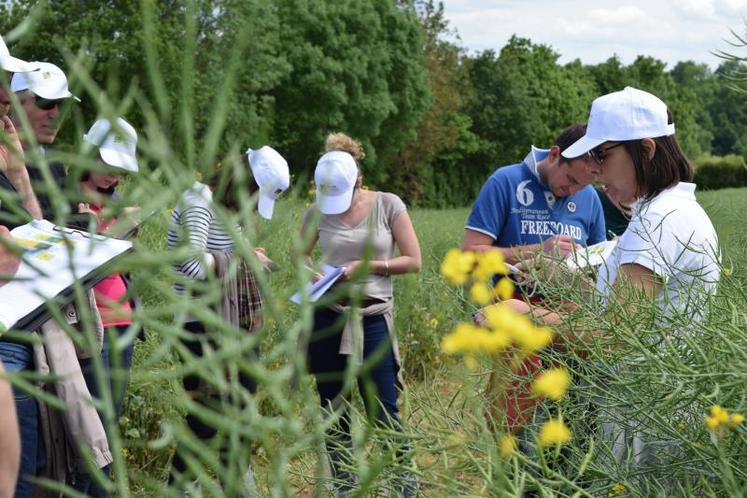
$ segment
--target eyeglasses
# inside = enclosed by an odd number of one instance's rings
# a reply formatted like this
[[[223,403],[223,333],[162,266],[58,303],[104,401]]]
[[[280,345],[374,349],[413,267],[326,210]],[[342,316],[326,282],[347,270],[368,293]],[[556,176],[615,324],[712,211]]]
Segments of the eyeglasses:
[[[588,157],[594,160],[598,165],[602,166],[605,158],[607,154],[610,150],[620,146],[624,145],[624,142],[619,142],[611,146],[604,148],[600,146],[587,152]]]
[[[47,99],[39,96],[35,96],[35,104],[39,109],[47,111],[62,105],[64,99]]]

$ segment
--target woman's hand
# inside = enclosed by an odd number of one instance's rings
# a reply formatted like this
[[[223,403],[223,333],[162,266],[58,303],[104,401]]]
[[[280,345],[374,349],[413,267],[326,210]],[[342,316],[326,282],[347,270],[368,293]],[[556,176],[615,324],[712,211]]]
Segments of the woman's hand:
[[[346,268],[343,274],[343,278],[347,280],[351,279],[357,272],[362,262],[359,260],[349,262],[343,266]]]
[[[269,272],[273,271],[277,266],[275,262],[266,256],[266,251],[263,247],[258,247],[254,249],[255,255],[259,261],[262,266],[263,270]]]
[[[82,202],[78,204],[78,213],[83,214],[89,214],[93,215],[97,217],[97,213],[92,210],[89,203],[86,203]]]

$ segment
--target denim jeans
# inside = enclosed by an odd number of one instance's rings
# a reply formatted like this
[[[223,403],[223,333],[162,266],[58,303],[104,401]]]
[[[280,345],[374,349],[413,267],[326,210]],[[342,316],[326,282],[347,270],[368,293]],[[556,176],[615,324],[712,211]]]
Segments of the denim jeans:
[[[129,325],[119,325],[105,328],[104,343],[101,355],[102,364],[106,373],[108,382],[114,405],[116,418],[121,417],[131,366],[134,347],[134,341],[118,351],[114,350],[114,342],[127,333]],[[100,398],[101,393],[99,389],[99,385],[96,381],[93,360],[89,358],[79,360],[84,377],[91,396],[95,398]]]
[[[31,498],[34,492],[35,486],[26,478],[35,476],[39,468],[43,466],[46,459],[44,445],[39,432],[39,421],[37,401],[28,393],[14,387],[14,393],[21,440],[21,459],[18,484],[16,485],[15,498]],[[0,341],[0,357],[7,372],[34,371],[33,350],[29,345]]]
[[[314,317],[314,328],[311,335],[308,351],[309,371],[315,376],[321,404],[325,408],[336,408],[339,412],[339,419],[335,427],[328,432],[325,443],[333,477],[337,483],[337,496],[346,496],[354,489],[357,478],[352,468],[351,447],[350,416],[345,406],[351,399],[350,386],[345,386],[344,377],[351,356],[339,354],[340,340],[345,317],[331,310],[318,310]],[[363,397],[368,419],[384,426],[402,430],[397,403],[398,397],[397,367],[386,322],[383,316],[363,317],[363,366],[356,379],[360,392]],[[397,460],[404,461],[410,450],[408,443],[396,444],[395,453]],[[411,484],[405,483],[404,496],[415,496],[407,491]]]
[[[101,360],[113,401],[116,420],[121,416],[131,367],[134,343],[130,342],[126,347],[116,352],[114,343],[129,330],[129,325],[120,325],[105,328],[104,343],[101,353]],[[84,471],[76,475],[75,489],[93,498],[101,498],[107,496],[106,492],[94,481],[91,475]],[[89,392],[93,398],[100,398],[101,394],[95,373],[95,369],[91,358],[79,359],[79,361]],[[110,467],[101,469],[106,475],[110,475]],[[106,427],[103,416],[99,413],[102,423]]]

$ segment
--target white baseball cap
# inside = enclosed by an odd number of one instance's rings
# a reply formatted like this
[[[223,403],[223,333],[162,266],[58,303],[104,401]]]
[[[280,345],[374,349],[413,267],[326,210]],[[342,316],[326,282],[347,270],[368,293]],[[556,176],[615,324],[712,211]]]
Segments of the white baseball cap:
[[[77,101],[81,101],[68,90],[68,82],[64,72],[56,65],[46,62],[32,62],[40,69],[37,71],[22,73],[15,73],[12,78],[10,88],[13,93],[28,90],[40,97],[51,100],[57,100],[72,97]]]
[[[354,159],[349,153],[341,151],[332,151],[324,154],[319,160],[315,169],[316,197],[319,210],[324,214],[339,214],[345,212],[350,206],[358,175],[358,168]]]
[[[675,133],[674,123],[668,123],[667,106],[662,100],[650,93],[631,87],[627,87],[623,90],[599,97],[593,101],[585,135],[562,152],[562,156],[568,158],[578,157],[607,141],[622,141],[669,136]]]
[[[246,154],[254,178],[259,188],[258,212],[265,219],[271,219],[273,214],[275,200],[290,186],[289,168],[287,162],[276,150],[269,146],[264,146],[256,150],[247,149]]]
[[[20,73],[34,71],[39,69],[38,65],[24,61],[15,57],[11,56],[9,50],[2,37],[0,35],[0,67],[4,70],[15,73]]]
[[[114,125],[107,119],[97,120],[83,137],[85,141],[97,147],[102,160],[108,165],[137,173],[139,169],[136,157],[137,134],[134,128],[122,118],[118,118]]]

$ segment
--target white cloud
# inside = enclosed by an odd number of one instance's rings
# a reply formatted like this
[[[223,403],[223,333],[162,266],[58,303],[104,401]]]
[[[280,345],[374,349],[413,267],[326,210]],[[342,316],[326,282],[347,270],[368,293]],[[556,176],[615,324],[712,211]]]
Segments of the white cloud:
[[[676,9],[687,15],[695,17],[711,17],[715,14],[715,9],[713,0],[678,0],[672,3]]]
[[[530,38],[533,42],[551,45],[561,56],[562,63],[579,57],[584,63],[597,63],[617,54],[624,63],[631,63],[637,55],[649,55],[665,61],[672,67],[677,61],[690,60],[707,63],[715,68],[721,61],[710,53],[719,49],[731,49],[723,39],[730,39],[729,28],[745,33],[744,19],[747,15],[747,0],[598,0],[592,3],[584,0],[565,0],[561,2],[548,0],[445,0],[445,12],[453,27],[458,30],[464,46],[473,51],[489,49],[500,50],[512,34]]]

